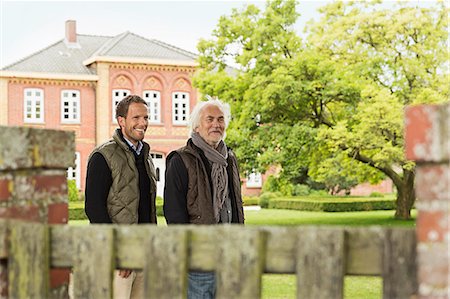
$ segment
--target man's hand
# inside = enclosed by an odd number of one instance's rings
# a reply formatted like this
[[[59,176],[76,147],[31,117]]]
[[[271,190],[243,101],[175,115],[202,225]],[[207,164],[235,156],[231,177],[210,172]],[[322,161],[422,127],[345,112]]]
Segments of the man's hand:
[[[127,278],[131,275],[132,271],[133,270],[119,270],[119,276],[123,278]]]

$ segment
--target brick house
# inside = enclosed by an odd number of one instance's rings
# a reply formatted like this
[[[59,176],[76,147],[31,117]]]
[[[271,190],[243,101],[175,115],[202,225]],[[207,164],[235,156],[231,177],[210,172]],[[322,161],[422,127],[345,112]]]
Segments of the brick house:
[[[0,125],[23,126],[74,131],[76,135],[76,166],[68,169],[68,178],[75,180],[79,189],[84,190],[86,168],[89,155],[95,146],[109,139],[117,126],[114,113],[115,105],[127,94],[138,94],[149,103],[149,125],[145,139],[150,144],[158,178],[158,195],[162,195],[164,185],[165,157],[171,151],[184,145],[188,137],[187,121],[191,110],[200,98],[200,94],[192,85],[192,78],[197,66],[195,54],[154,39],[149,39],[127,32],[112,37],[76,34],[76,20],[67,20],[65,26],[65,38],[27,57],[2,69],[0,76]],[[244,183],[244,193],[258,193],[262,183],[260,178],[256,177],[249,182],[249,191]]]

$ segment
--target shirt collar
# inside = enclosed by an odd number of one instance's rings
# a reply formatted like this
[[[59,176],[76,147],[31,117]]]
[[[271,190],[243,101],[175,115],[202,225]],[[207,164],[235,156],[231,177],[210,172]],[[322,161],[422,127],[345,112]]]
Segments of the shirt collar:
[[[131,148],[135,151],[137,155],[140,155],[141,151],[143,147],[143,143],[140,141],[139,140],[136,148],[131,141],[129,141],[125,136],[123,137],[124,139]]]

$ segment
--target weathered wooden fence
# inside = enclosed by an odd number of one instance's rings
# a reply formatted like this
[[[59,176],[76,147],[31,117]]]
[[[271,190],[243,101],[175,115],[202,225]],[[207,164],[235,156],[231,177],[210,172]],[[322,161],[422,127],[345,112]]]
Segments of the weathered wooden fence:
[[[261,274],[266,273],[291,273],[297,276],[297,298],[343,298],[344,275],[375,275],[383,277],[383,298],[409,298],[417,293],[416,266],[416,238],[414,229],[373,227],[355,228],[301,226],[297,227],[255,227],[231,225],[219,226],[179,226],[159,227],[151,225],[128,226],[100,225],[77,226],[40,224],[10,220],[0,220],[0,258],[8,258],[8,292],[10,298],[49,298],[49,268],[72,268],[74,292],[74,298],[111,298],[113,270],[117,268],[140,269],[144,270],[146,298],[185,298],[187,286],[186,274],[189,269],[214,270],[217,275],[217,298],[261,298]]]

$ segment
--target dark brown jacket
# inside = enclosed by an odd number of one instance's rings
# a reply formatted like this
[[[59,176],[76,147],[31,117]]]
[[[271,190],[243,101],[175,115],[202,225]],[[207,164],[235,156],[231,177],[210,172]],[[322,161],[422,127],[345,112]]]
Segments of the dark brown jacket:
[[[213,209],[211,174],[211,168],[207,160],[202,151],[192,143],[190,138],[185,146],[176,151],[170,153],[166,161],[166,171],[164,197],[164,212],[167,223],[216,224]],[[228,163],[227,170],[229,182],[229,191],[232,207],[232,223],[244,223],[244,219],[240,180],[238,167],[236,158],[231,149],[228,149]]]

